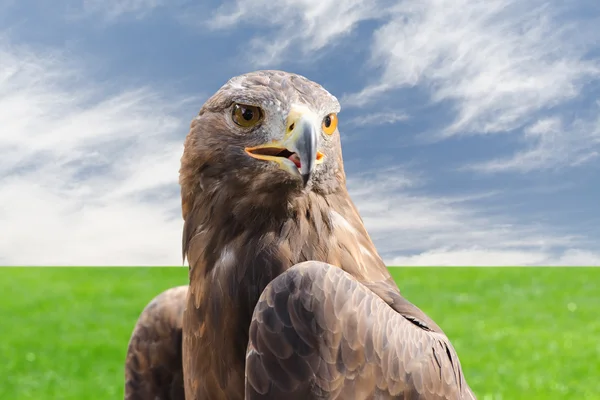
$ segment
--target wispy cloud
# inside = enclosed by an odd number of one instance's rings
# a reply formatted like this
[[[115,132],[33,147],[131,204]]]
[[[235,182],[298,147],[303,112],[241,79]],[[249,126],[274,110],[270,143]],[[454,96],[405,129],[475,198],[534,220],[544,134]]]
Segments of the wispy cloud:
[[[410,118],[408,114],[401,112],[397,112],[391,111],[389,112],[377,112],[363,115],[359,115],[355,117],[348,120],[348,124],[355,126],[364,126],[383,125],[394,124],[398,122],[404,121]]]
[[[183,140],[191,116],[181,115],[182,105],[195,110],[200,107],[186,103],[187,99],[174,99],[145,88],[107,93],[99,85],[88,82],[81,69],[54,55],[39,57],[39,53],[5,45],[0,52],[4,61],[0,69],[0,151],[5,155],[0,166],[0,225],[2,229],[0,245],[0,264],[67,264],[102,265],[179,264],[181,223],[177,176]],[[389,261],[397,261],[399,256],[425,253],[445,248],[462,249],[479,246],[483,249],[476,258],[468,259],[475,264],[484,264],[497,252],[507,255],[520,251],[523,256],[510,259],[516,263],[529,263],[532,249],[549,249],[576,244],[577,238],[566,235],[550,235],[542,228],[523,224],[511,225],[507,217],[491,216],[475,204],[490,194],[453,198],[433,197],[418,193],[422,183],[420,177],[392,169],[376,175],[368,174],[351,177],[349,186],[367,226],[383,256]]]
[[[93,15],[102,17],[105,21],[109,22],[114,21],[118,18],[127,15],[137,18],[142,18],[146,16],[155,9],[172,3],[164,0],[83,0],[80,8],[78,7],[71,10],[71,16],[78,16],[80,17]]]
[[[583,263],[600,264],[600,255],[586,252],[586,238],[566,232],[561,233],[556,227],[545,226],[522,217],[516,218],[486,206],[495,193],[479,193],[459,197],[427,195],[419,180],[400,170],[351,177],[348,184],[351,194],[378,249],[389,265],[515,265],[556,264],[567,254],[564,249],[571,249],[571,254],[580,254],[579,261]]]
[[[558,254],[550,251],[489,250],[475,247],[465,249],[455,250],[443,248],[424,252],[420,254],[394,258],[389,261],[389,265],[398,266],[513,266],[600,266],[600,254],[583,250],[568,250]]]
[[[594,159],[596,153],[583,150],[590,135],[578,127],[592,123],[583,121],[574,125],[561,123],[570,136],[534,133],[536,121],[551,120],[568,120],[560,108],[580,98],[586,85],[600,80],[600,60],[592,55],[600,49],[596,40],[598,17],[581,18],[584,2],[574,2],[568,7],[539,0],[524,2],[513,0],[415,0],[381,1],[354,0],[340,5],[336,2],[315,0],[270,2],[265,1],[254,2],[235,1],[222,6],[210,23],[213,28],[224,29],[248,23],[258,28],[249,53],[257,66],[272,65],[299,53],[315,55],[322,48],[343,42],[359,23],[368,20],[377,20],[374,31],[361,31],[372,36],[371,56],[367,66],[373,69],[371,81],[360,91],[340,97],[345,107],[376,105],[389,95],[417,87],[419,91],[426,94],[432,106],[443,105],[450,113],[450,119],[438,119],[435,135],[437,139],[447,139],[455,136],[500,133],[519,134],[528,125],[523,141],[526,147],[509,159],[494,160],[481,167],[489,172],[553,168],[558,160],[561,167],[578,165]],[[365,120],[392,123],[403,120],[374,114],[366,118],[353,120],[355,124]]]
[[[160,265],[180,263],[181,222],[177,175],[184,137],[202,99],[187,99],[148,87],[123,88],[91,80],[84,66],[58,52],[12,46],[9,42],[0,40],[0,173],[0,264]],[[380,73],[363,92],[346,98],[345,104],[379,100],[378,95],[418,84],[436,102],[445,102],[456,109],[457,120],[447,121],[446,138],[462,133],[499,132],[525,126],[525,152],[471,167],[486,171],[532,170],[552,165],[577,165],[596,158],[599,128],[597,118],[582,116],[573,121],[554,109],[547,116],[543,111],[580,95],[581,85],[598,74],[596,64],[583,56],[589,44],[583,40],[568,48],[566,39],[579,37],[568,23],[559,25],[549,8],[531,8],[508,1],[477,2],[435,0],[402,2],[390,11],[382,2],[353,1],[338,4],[331,1],[259,2],[236,2],[226,4],[215,14],[213,28],[234,27],[248,22],[256,27],[252,49],[257,64],[271,63],[294,54],[305,54],[335,45],[366,19],[379,19],[384,24],[375,32],[372,65]],[[421,178],[397,168],[383,172],[349,176],[349,189],[376,244],[386,261],[395,264],[600,264],[598,255],[590,250],[586,238],[573,234],[573,230],[541,225],[509,210],[487,207],[495,193],[483,192],[457,197],[434,195]],[[398,124],[410,114],[382,108],[347,121],[351,125]],[[90,2],[87,8],[109,19],[159,6],[158,2],[125,2],[115,9]],[[546,39],[548,49],[538,42]]]
[[[383,69],[381,76],[360,92],[346,97],[346,103],[361,104],[373,100],[383,93],[396,89],[421,85],[429,89],[432,102],[446,102],[456,110],[456,118],[443,129],[443,136],[470,133],[504,132],[517,128],[532,120],[536,112],[546,109],[576,97],[585,83],[600,76],[600,69],[597,61],[586,59],[586,55],[597,43],[586,38],[586,25],[572,20],[561,10],[537,1],[521,2],[514,0],[429,0],[425,1],[403,0],[391,12],[392,18],[375,32],[371,63]]]
[[[143,88],[107,93],[104,85],[87,82],[81,69],[51,52],[39,57],[40,52],[0,44],[0,57],[3,61],[0,67],[0,151],[3,155],[0,165],[0,227],[0,264],[91,264],[95,265],[134,264],[180,264],[179,244],[181,221],[177,191],[177,174],[183,141],[188,126],[181,117],[181,106],[188,100],[157,93],[148,88]]]
[[[291,55],[303,55],[320,50],[351,33],[359,22],[380,17],[386,13],[381,7],[382,2],[359,0],[336,1],[332,0],[286,0],[278,1],[262,0],[252,1],[236,0],[225,4],[208,20],[208,25],[214,29],[224,29],[248,25],[261,28],[274,28],[277,32],[254,36],[247,56],[257,66],[270,65],[281,61],[285,57]]]
[[[529,172],[533,170],[548,169],[558,169],[568,166],[572,167],[586,164],[598,157],[600,150],[600,118],[592,119],[578,119],[569,124],[564,124],[560,118],[553,117],[540,120],[525,129],[524,141],[528,144],[528,148],[518,152],[510,157],[491,160],[483,163],[469,165],[464,168],[482,172],[499,172],[508,171]]]

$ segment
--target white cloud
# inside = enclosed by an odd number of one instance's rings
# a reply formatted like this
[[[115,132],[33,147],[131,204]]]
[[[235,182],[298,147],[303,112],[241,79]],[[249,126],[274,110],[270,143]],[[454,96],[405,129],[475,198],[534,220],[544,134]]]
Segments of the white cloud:
[[[389,261],[388,265],[399,266],[523,266],[600,266],[600,254],[587,251],[574,249],[556,253],[547,251],[491,250],[475,247],[457,250],[442,248],[424,252],[416,255],[401,257],[396,257]]]
[[[107,21],[113,21],[118,18],[125,15],[131,15],[137,18],[142,18],[148,15],[150,12],[159,7],[169,5],[165,0],[83,0],[81,8],[74,12],[72,16],[79,16],[100,15]]]
[[[465,168],[483,172],[491,172],[512,171],[527,172],[540,169],[557,169],[567,166],[579,166],[590,162],[598,157],[600,149],[600,117],[595,120],[579,119],[566,126],[560,118],[552,117],[539,120],[525,130],[524,139],[530,146],[526,149],[518,152],[511,157],[491,160],[484,163],[469,165]]]
[[[404,121],[410,118],[408,114],[402,112],[388,111],[382,111],[363,115],[359,115],[351,119],[346,122],[350,125],[357,126],[368,126],[381,125],[394,124],[398,122]]]
[[[396,257],[390,260],[389,265],[398,266],[470,266],[474,265],[483,266],[511,266],[515,265],[524,266],[537,265],[547,259],[547,254],[539,251],[530,251],[487,249],[479,248],[475,247],[456,250],[441,248],[424,252],[416,255]]]
[[[576,249],[570,249],[561,254],[559,258],[554,260],[550,260],[547,265],[580,266],[600,266],[600,253],[586,250]]]
[[[562,233],[555,227],[541,225],[522,216],[518,219],[509,217],[503,212],[496,212],[485,206],[485,201],[493,197],[495,193],[484,193],[458,197],[434,196],[419,194],[420,182],[399,170],[390,169],[382,174],[366,174],[349,178],[349,189],[368,230],[380,253],[389,265],[515,265],[552,264],[557,263],[564,249],[575,249],[586,245],[584,237]],[[583,262],[596,263],[600,258],[592,253],[584,253],[590,254],[588,258],[579,258]]]
[[[55,54],[38,55],[42,52],[12,47],[0,40],[0,127],[0,151],[3,155],[0,165],[2,188],[0,192],[0,264],[52,264],[115,265],[163,264],[181,264],[180,246],[181,222],[177,185],[179,162],[191,115],[182,120],[180,109],[187,99],[170,98],[146,88],[121,91],[115,94],[106,94],[104,85],[87,81],[81,70]],[[149,195],[166,196],[162,201],[152,200]]]
[[[519,127],[532,119],[532,114],[572,99],[579,94],[584,84],[600,75],[600,69],[597,61],[585,59],[586,52],[596,45],[593,41],[585,42],[585,25],[569,20],[556,9],[536,1],[521,2],[514,0],[403,0],[390,13],[394,16],[375,32],[371,64],[384,68],[381,76],[361,92],[346,97],[346,103],[362,104],[389,90],[420,85],[427,88],[433,102],[446,102],[456,109],[456,119],[449,124],[443,132],[445,136],[468,133],[505,132]]]
[[[264,66],[280,62],[284,56],[298,57],[310,54],[314,58],[315,52],[350,34],[359,22],[379,17],[385,13],[377,1],[353,0],[342,1],[328,0],[284,0],[280,1],[260,0],[252,1],[236,0],[220,7],[208,21],[209,26],[215,29],[237,28],[245,23],[260,27],[273,27],[277,32],[254,37],[247,55],[256,66]]]
[[[193,115],[181,115],[182,104],[194,113],[200,108],[200,100],[173,98],[147,88],[123,89],[108,94],[105,83],[87,80],[84,66],[74,64],[57,53],[11,47],[8,43],[0,41],[0,150],[4,157],[0,161],[0,264],[83,265],[177,265],[181,263],[180,242],[182,225],[177,180],[183,140]],[[557,230],[493,214],[480,203],[493,194],[488,193],[459,197],[434,197],[420,193],[422,181],[393,168],[378,175],[352,176],[349,183],[352,195],[379,250],[387,261],[408,260],[405,262],[441,263],[440,249],[471,256],[460,258],[445,257],[446,262],[457,260],[479,265],[490,263],[490,257],[518,264],[534,263],[545,259],[538,254],[557,254],[559,248],[572,249],[558,258],[563,262],[594,263],[596,255],[583,249],[580,238],[568,234],[548,233]],[[422,258],[430,253],[439,258]]]
[[[598,49],[596,19],[582,19],[575,11],[581,2],[564,7],[555,2],[506,0],[414,0],[376,1],[356,0],[340,3],[329,0],[314,0],[270,2],[266,0],[251,2],[238,0],[221,7],[209,24],[218,29],[237,27],[241,24],[251,24],[258,27],[260,33],[254,36],[249,54],[255,64],[272,66],[287,58],[304,59],[297,54],[319,57],[321,49],[343,42],[361,21],[377,20],[378,26],[374,32],[369,65],[374,71],[372,81],[359,92],[346,95],[341,98],[345,107],[377,103],[383,95],[415,87],[429,95],[432,105],[442,104],[452,110],[453,119],[436,121],[442,126],[435,135],[438,139],[470,134],[511,133],[520,134],[522,128],[544,119],[565,119],[560,107],[582,96],[583,87],[600,79],[600,64],[597,57],[589,57]],[[530,129],[523,139],[527,147],[509,159],[495,160],[480,166],[489,172],[513,170],[522,171],[580,165],[597,157],[598,152],[584,150],[589,135],[577,126],[568,126],[569,135],[547,134],[535,136]],[[403,120],[391,118],[384,121],[391,124]],[[581,125],[591,124],[582,120]]]

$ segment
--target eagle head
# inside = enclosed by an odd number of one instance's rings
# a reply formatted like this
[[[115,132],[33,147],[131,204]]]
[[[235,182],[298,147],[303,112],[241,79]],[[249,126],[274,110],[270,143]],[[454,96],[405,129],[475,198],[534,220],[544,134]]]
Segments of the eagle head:
[[[301,196],[311,192],[330,193],[345,183],[338,126],[338,114],[341,108],[338,100],[320,85],[299,75],[280,71],[256,71],[232,78],[208,99],[192,122],[190,131],[186,139],[180,174],[181,192],[218,191],[227,196],[249,196],[257,202],[270,201],[266,196],[275,197],[279,202],[287,196]]]

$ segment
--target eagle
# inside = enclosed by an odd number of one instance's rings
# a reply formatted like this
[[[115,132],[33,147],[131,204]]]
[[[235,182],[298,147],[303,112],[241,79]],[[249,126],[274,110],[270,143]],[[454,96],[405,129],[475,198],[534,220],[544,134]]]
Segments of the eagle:
[[[338,123],[339,101],[320,85],[298,74],[264,69],[233,77],[208,99],[192,121],[184,146],[179,175],[183,221],[182,251],[189,264],[189,285],[169,289],[152,300],[143,310],[132,333],[126,355],[125,376],[125,399],[247,400],[260,399],[476,399],[464,376],[457,353],[440,327],[422,311],[403,297],[378,253],[347,190]]]

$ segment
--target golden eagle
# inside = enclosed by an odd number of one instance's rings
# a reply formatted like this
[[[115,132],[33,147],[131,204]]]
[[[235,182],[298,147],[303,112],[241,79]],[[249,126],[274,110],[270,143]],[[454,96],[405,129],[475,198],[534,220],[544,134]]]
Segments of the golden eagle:
[[[205,103],[193,120],[181,159],[180,178],[183,220],[183,254],[189,261],[189,286],[170,289],[153,300],[142,313],[133,332],[127,352],[125,399],[162,399],[211,400],[276,399],[475,399],[464,377],[457,354],[442,330],[422,311],[403,298],[369,236],[347,190],[338,125],[339,101],[320,85],[301,76],[280,71],[257,71],[232,78]]]

